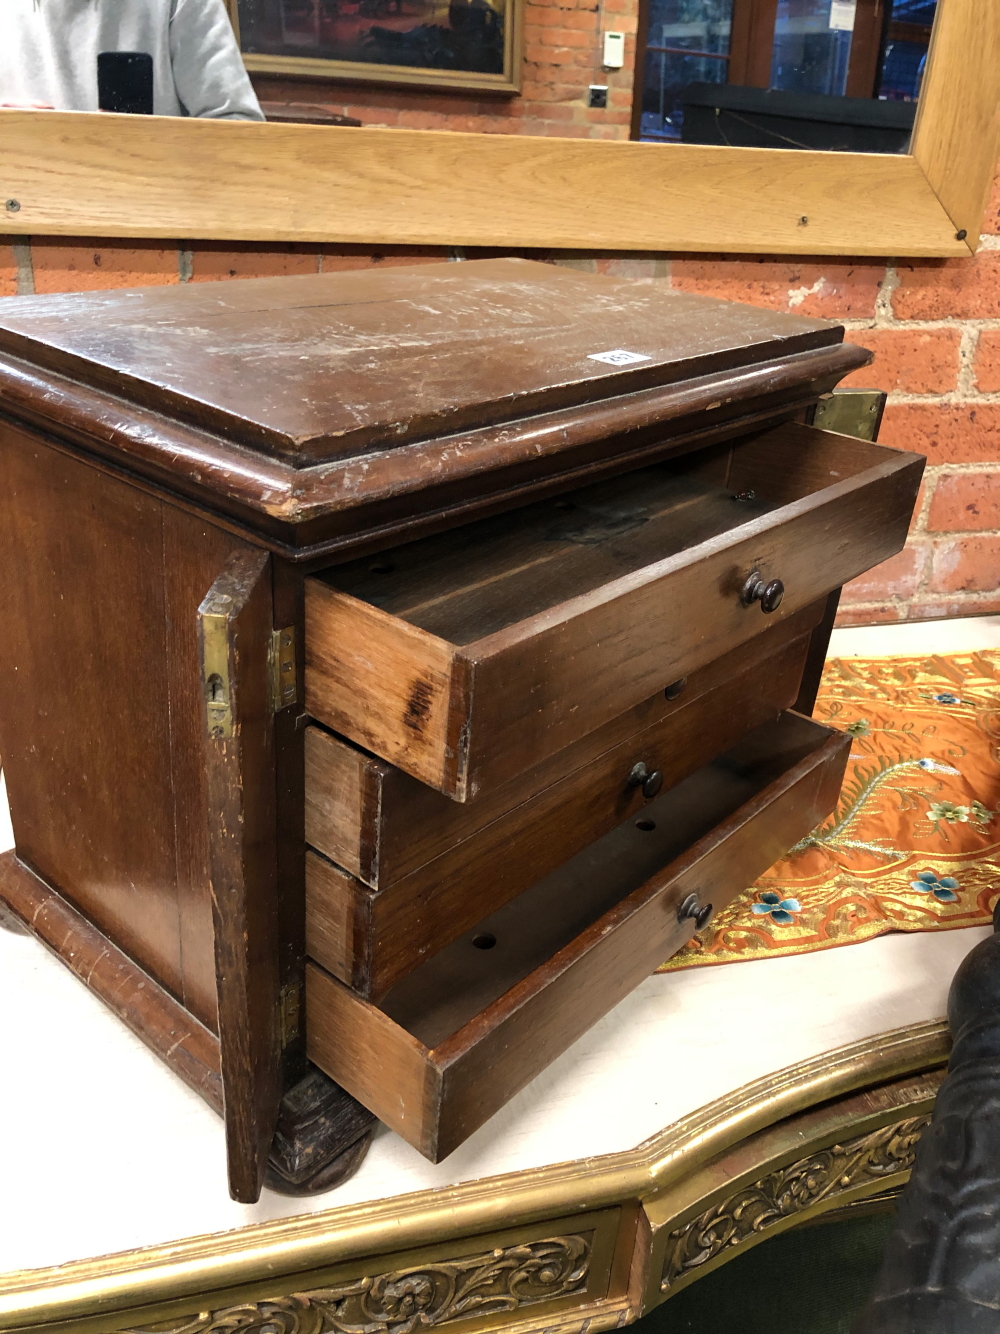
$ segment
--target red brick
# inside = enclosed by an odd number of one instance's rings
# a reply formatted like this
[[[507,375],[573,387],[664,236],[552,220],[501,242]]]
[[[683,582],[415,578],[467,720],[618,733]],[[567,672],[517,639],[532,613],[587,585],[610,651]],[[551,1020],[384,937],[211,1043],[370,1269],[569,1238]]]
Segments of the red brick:
[[[926,549],[922,543],[910,543],[901,552],[852,581],[845,586],[843,596],[846,603],[879,601],[891,598],[908,598],[916,591],[924,571],[926,560]]]
[[[1000,251],[983,251],[970,259],[909,261],[898,265],[900,285],[892,295],[892,310],[897,319],[937,320],[942,319],[979,319],[1000,317]]]
[[[595,43],[595,34],[582,31],[559,28],[546,28],[541,31],[540,40],[543,45],[567,48],[573,47],[591,49]]]
[[[679,257],[673,262],[673,286],[680,290],[692,291],[808,316],[836,318],[870,318],[873,314],[885,266],[864,261],[837,258],[794,261],[717,254]]]
[[[663,276],[661,267],[663,263],[662,257],[652,255],[635,255],[601,256],[596,259],[596,269],[598,273],[620,278],[645,279]]]
[[[1000,404],[984,403],[944,404],[890,404],[886,408],[880,435],[880,442],[893,447],[910,450],[926,455],[931,464],[978,462],[993,462],[1000,458]]]
[[[625,117],[621,124],[607,124],[593,125],[589,127],[588,137],[591,139],[613,141],[627,141],[629,137],[629,127],[630,117]]]
[[[371,268],[378,266],[395,266],[446,262],[450,256],[446,247],[410,247],[402,246],[374,248],[360,245],[342,245],[333,247],[322,246],[320,259],[321,269],[323,273]]]
[[[261,244],[235,248],[223,243],[202,242],[193,249],[191,282],[208,281],[317,273],[319,247],[291,244]]]
[[[1000,234],[1000,169],[994,179],[991,194],[982,227],[982,233],[992,235]]]
[[[928,530],[938,532],[952,532],[994,530],[1000,529],[1000,470],[939,475],[929,509],[927,524]]]
[[[996,593],[1000,588],[1000,537],[983,536],[940,539],[934,544],[929,590],[935,592],[954,592],[963,591]]]
[[[631,111],[600,108],[582,108],[582,119],[586,124],[597,125],[626,126],[630,124],[631,118]]]
[[[936,597],[919,597],[906,604],[906,618],[917,620],[933,620],[969,616],[991,615],[1000,612],[1000,594],[982,593],[980,594],[955,594],[948,598],[940,595]],[[942,651],[948,650],[942,646]]]
[[[0,239],[0,296],[12,296],[17,294],[18,282],[17,266],[12,242],[8,242],[4,239]]]
[[[974,364],[974,376],[976,385],[980,392],[1000,392],[1000,330],[981,330],[977,341]]]
[[[908,605],[902,603],[857,607],[847,605],[841,602],[835,622],[835,628],[845,628],[896,622],[907,619]]]
[[[32,239],[31,250],[35,291],[39,294],[129,288],[178,283],[180,278],[179,252],[176,244],[166,247],[159,241],[95,241],[73,238],[60,240]]]
[[[854,373],[843,381],[845,387],[853,386],[919,394],[935,394],[946,393],[956,388],[959,368],[958,351],[962,332],[957,329],[919,330],[903,328],[851,331],[845,340],[862,346],[875,353],[874,363]]]

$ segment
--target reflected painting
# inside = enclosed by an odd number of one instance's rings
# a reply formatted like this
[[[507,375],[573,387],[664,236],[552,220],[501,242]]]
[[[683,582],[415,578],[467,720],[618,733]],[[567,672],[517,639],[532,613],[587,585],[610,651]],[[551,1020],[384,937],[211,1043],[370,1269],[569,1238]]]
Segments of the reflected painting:
[[[521,9],[524,0],[233,0],[230,6],[247,67],[252,70],[377,82],[516,92],[519,84]]]

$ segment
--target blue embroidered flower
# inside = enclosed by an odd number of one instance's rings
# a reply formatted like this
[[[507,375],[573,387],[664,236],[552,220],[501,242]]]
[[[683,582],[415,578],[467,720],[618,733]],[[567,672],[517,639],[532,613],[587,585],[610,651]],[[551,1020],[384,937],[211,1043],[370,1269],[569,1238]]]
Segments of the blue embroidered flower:
[[[755,902],[752,906],[752,912],[757,915],[769,915],[772,922],[782,925],[791,925],[794,921],[793,915],[802,911],[801,905],[797,899],[792,898],[782,899],[779,894],[772,891],[766,891],[761,893],[759,902]]]
[[[951,705],[961,703],[960,698],[951,693],[943,692],[933,696],[934,701],[943,704]]]
[[[918,874],[917,878],[910,882],[910,887],[915,890],[923,892],[931,892],[941,902],[951,902],[956,901],[958,896],[954,891],[960,887],[957,880],[948,876],[939,878],[933,871],[926,870]]]

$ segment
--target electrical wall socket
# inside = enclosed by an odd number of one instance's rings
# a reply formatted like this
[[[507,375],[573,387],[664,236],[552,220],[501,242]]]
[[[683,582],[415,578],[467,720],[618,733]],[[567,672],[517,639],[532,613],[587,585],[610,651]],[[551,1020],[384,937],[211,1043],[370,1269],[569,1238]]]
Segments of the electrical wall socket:
[[[604,36],[603,62],[604,68],[620,69],[624,64],[624,49],[625,37],[623,32],[606,32]]]
[[[593,108],[607,108],[607,103],[608,87],[605,85],[589,85],[588,107]]]

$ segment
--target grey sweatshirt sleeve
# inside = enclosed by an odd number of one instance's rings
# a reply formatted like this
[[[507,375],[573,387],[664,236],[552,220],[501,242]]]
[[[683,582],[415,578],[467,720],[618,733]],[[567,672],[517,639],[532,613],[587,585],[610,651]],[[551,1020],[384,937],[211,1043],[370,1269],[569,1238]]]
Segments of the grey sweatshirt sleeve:
[[[173,78],[179,101],[190,116],[197,117],[262,120],[264,116],[245,69],[231,25],[222,0],[174,0],[170,23],[170,49]]]

